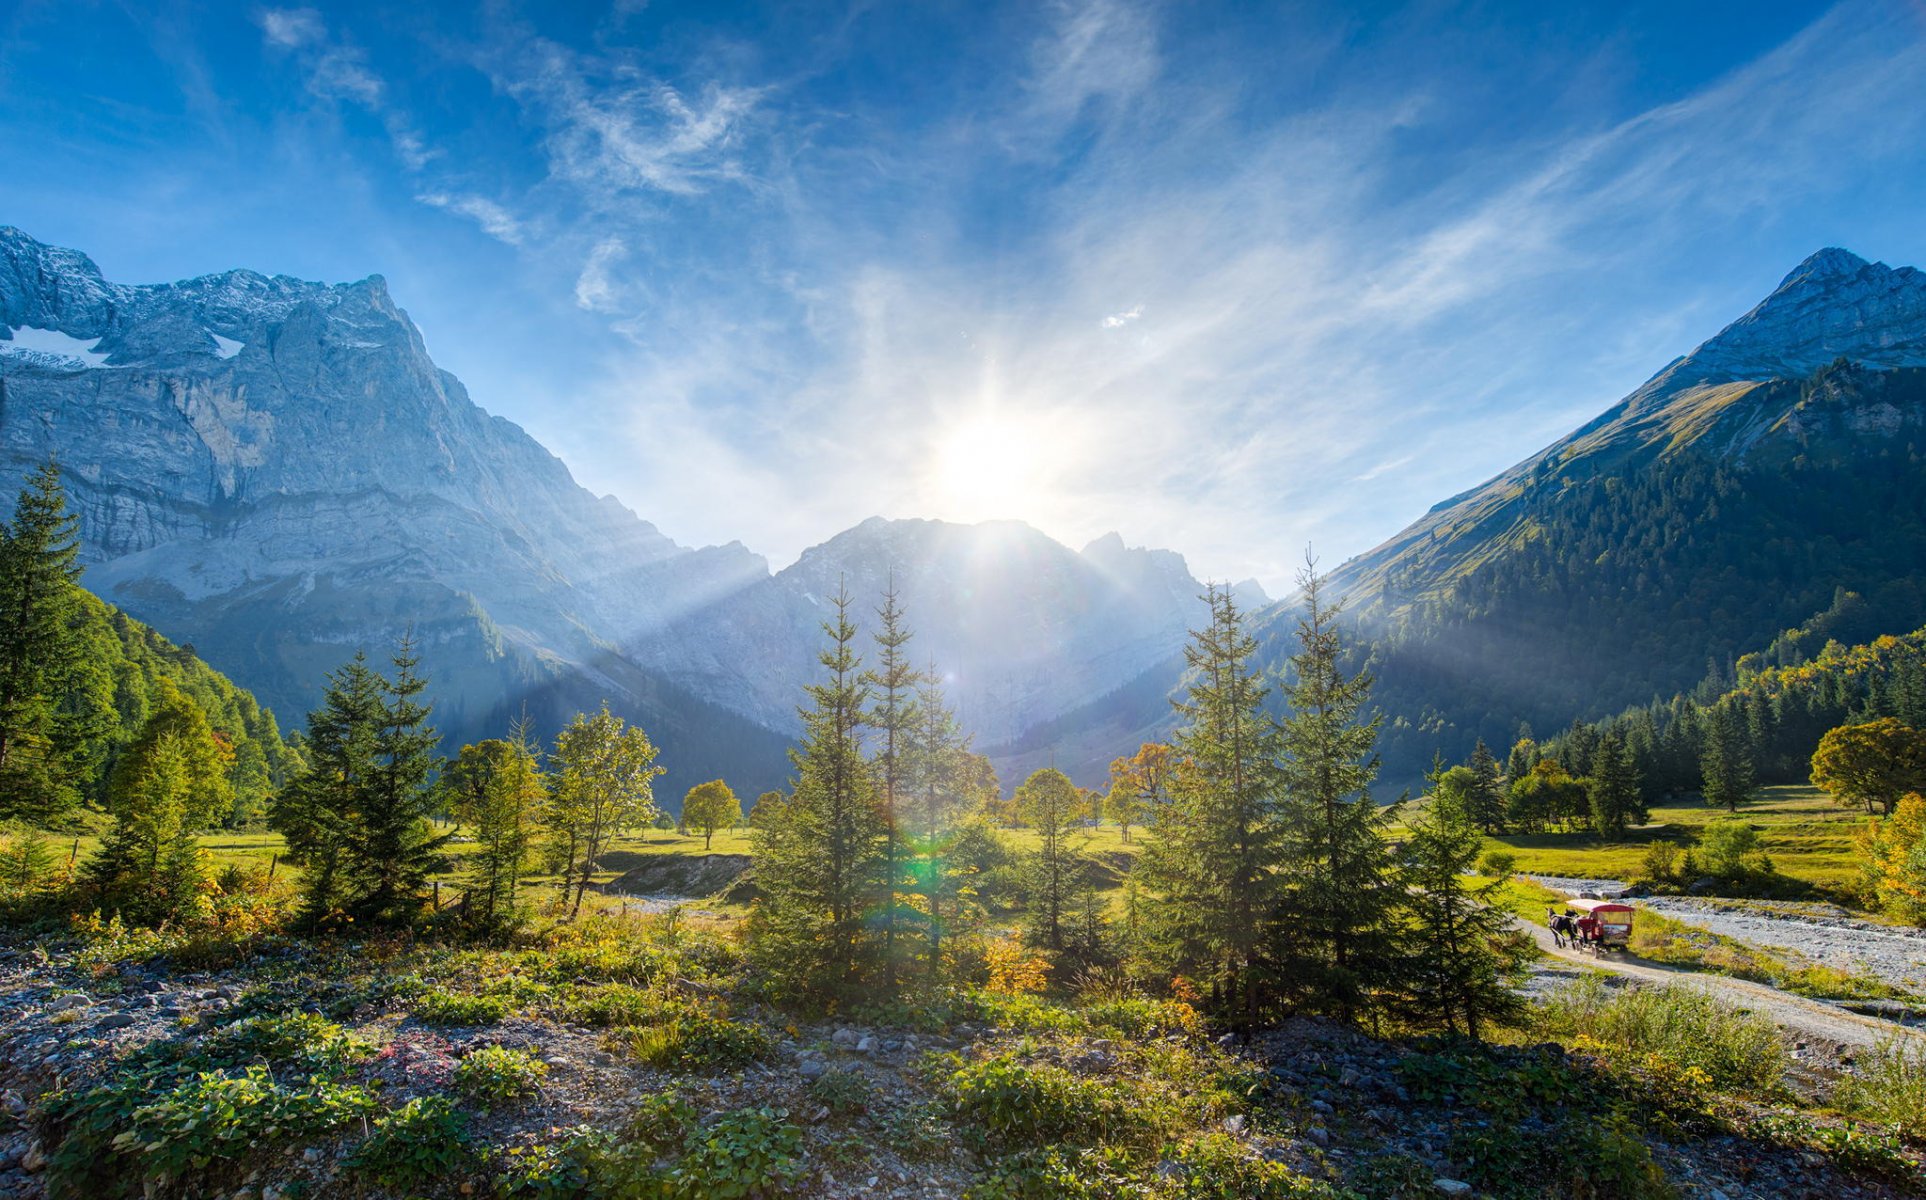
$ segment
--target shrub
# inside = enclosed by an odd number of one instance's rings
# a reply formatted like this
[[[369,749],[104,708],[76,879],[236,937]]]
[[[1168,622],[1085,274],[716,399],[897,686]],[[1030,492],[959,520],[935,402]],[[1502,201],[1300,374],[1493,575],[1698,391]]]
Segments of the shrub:
[[[1654,1055],[1679,1068],[1697,1067],[1718,1087],[1762,1093],[1777,1091],[1784,1069],[1786,1053],[1772,1021],[1760,1014],[1739,1010],[1713,999],[1707,992],[1684,987],[1644,987],[1609,990],[1595,977],[1583,977],[1535,1006],[1531,1023],[1542,1032],[1564,1038],[1587,1038],[1609,1054]]]
[[[1508,880],[1515,870],[1517,863],[1517,855],[1513,852],[1495,849],[1484,852],[1479,861],[1480,871],[1486,876],[1500,880]]]
[[[548,1070],[548,1065],[528,1050],[491,1045],[478,1048],[460,1061],[454,1072],[454,1084],[461,1094],[486,1106],[531,1094],[537,1091]]]
[[[1132,1176],[1127,1160],[1118,1150],[1086,1149],[1051,1146],[1024,1151],[999,1161],[988,1176],[965,1192],[965,1200],[1113,1200],[1142,1194]]]
[[[1642,878],[1656,882],[1674,880],[1681,848],[1674,841],[1656,840],[1648,844],[1642,858]]]
[[[625,1031],[616,1042],[639,1060],[660,1069],[683,1072],[731,1069],[744,1066],[765,1056],[773,1047],[773,1039],[757,1025],[733,1021],[698,1010],[688,1010],[663,1023]]]
[[[641,1025],[661,1019],[666,1004],[655,995],[627,984],[611,983],[578,993],[567,1003],[565,1010],[569,1019],[588,1025],[605,1028]]]
[[[276,1082],[266,1067],[256,1065],[232,1074],[205,1072],[174,1079],[150,1069],[130,1072],[116,1082],[78,1094],[56,1093],[46,1102],[42,1117],[58,1139],[47,1169],[55,1194],[95,1197],[133,1196],[180,1186],[188,1178],[210,1178],[265,1145],[333,1130],[376,1110],[376,1099],[366,1089],[311,1080],[304,1084]]]
[[[1901,1138],[1916,1144],[1926,1142],[1926,1051],[1913,1042],[1894,1039],[1882,1043],[1856,1061],[1854,1073],[1839,1081],[1832,1098],[1836,1108],[1886,1128]]]
[[[1327,1197],[1336,1200],[1346,1194],[1325,1183],[1309,1179],[1283,1164],[1261,1158],[1235,1139],[1222,1134],[1210,1134],[1183,1147],[1176,1159],[1185,1168],[1176,1195],[1183,1200],[1316,1200]]]
[[[872,1098],[874,1090],[867,1076],[856,1070],[835,1070],[826,1072],[809,1083],[808,1094],[812,1100],[839,1116],[857,1115],[865,1112]]]
[[[200,1051],[219,1066],[237,1066],[256,1059],[320,1070],[338,1068],[369,1057],[375,1050],[370,1044],[316,1013],[251,1016],[210,1032],[200,1042]]]
[[[961,1123],[980,1133],[992,1144],[1007,1148],[1036,1147],[1051,1143],[1082,1145],[1141,1140],[1150,1131],[1139,1105],[1100,1082],[1083,1079],[1054,1064],[1025,1064],[1008,1056],[999,1056],[958,1069],[944,1084],[951,1110]]]
[[[388,1189],[407,1190],[460,1174],[472,1160],[466,1119],[445,1096],[430,1096],[413,1099],[376,1121],[373,1131],[355,1150],[347,1162],[349,1169]]]
[[[439,1026],[466,1027],[492,1024],[502,1019],[507,1014],[508,1002],[502,997],[430,991],[414,1001],[412,1006],[413,1016],[426,1023]]]
[[[765,1108],[736,1110],[718,1117],[689,1139],[683,1154],[669,1173],[677,1196],[689,1200],[744,1200],[751,1197],[790,1195],[789,1187],[801,1173],[802,1132],[786,1122],[784,1110]]]

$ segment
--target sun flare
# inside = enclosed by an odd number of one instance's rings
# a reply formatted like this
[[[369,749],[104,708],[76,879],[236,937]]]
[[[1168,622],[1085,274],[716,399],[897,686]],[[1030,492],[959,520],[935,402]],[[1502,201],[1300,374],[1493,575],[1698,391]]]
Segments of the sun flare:
[[[1046,455],[1041,424],[1020,416],[992,411],[975,415],[945,430],[935,442],[930,483],[936,499],[953,518],[968,521],[1004,518],[1034,518],[1044,493]]]

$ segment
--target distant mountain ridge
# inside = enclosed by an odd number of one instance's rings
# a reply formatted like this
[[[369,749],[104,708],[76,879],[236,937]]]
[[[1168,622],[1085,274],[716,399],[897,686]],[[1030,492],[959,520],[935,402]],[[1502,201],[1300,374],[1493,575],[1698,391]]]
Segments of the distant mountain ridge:
[[[1877,619],[1899,634],[1926,621],[1926,276],[1828,248],[1805,260],[1759,305],[1574,433],[1487,482],[1438,505],[1400,533],[1332,573],[1365,636],[1387,719],[1387,771],[1413,781],[1435,747],[1460,756],[1478,735],[1498,746],[1528,723],[1539,733],[1680,690],[1827,608],[1840,590],[1863,594]],[[1289,613],[1279,611],[1264,631],[1276,657],[1284,653]]]
[[[1114,535],[1075,553],[1025,526],[872,521],[829,541],[780,574],[740,545],[683,548],[615,501],[580,489],[561,462],[512,423],[481,411],[455,377],[439,369],[380,277],[334,286],[239,270],[166,285],[110,283],[87,256],[0,227],[0,474],[18,477],[52,456],[60,461],[82,529],[88,586],[205,656],[295,723],[317,698],[323,674],[362,647],[378,658],[407,630],[420,641],[442,730],[456,740],[499,733],[524,709],[544,727],[605,699],[665,745],[663,795],[716,775],[757,790],[781,782],[801,684],[813,673],[822,598],[845,576],[865,618],[892,568],[902,577],[919,655],[935,655],[986,741],[1007,740],[1137,676],[1180,644],[1201,590],[1175,553],[1127,549]]]

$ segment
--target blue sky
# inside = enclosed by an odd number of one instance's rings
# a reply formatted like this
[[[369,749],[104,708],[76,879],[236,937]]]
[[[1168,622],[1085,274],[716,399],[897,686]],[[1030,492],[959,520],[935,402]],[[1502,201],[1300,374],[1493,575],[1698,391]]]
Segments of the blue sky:
[[[742,540],[777,564],[867,516],[1020,517],[1075,545],[1107,531],[1185,552],[1197,574],[1283,584],[1307,543],[1335,562],[1564,433],[1755,303],[1805,254],[1832,243],[1893,263],[1926,263],[1926,9],[1918,4],[1282,5],[1035,1],[968,3],[258,6],[23,3],[0,9],[1,221],[92,254],[111,278],[143,283],[241,266],[333,281],[379,273],[478,402],[525,425],[595,490],[612,492],[683,543]]]

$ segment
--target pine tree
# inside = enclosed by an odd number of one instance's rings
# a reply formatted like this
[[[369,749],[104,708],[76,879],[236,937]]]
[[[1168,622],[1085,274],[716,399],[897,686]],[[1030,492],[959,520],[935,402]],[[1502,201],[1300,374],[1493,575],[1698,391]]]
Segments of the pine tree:
[[[1591,757],[1593,770],[1588,786],[1593,828],[1600,836],[1610,839],[1622,838],[1628,825],[1644,822],[1646,815],[1642,805],[1637,774],[1616,733],[1607,731],[1597,742]]]
[[[1534,949],[1514,930],[1510,911],[1496,900],[1504,881],[1495,880],[1477,887],[1467,885],[1483,843],[1476,825],[1432,814],[1414,820],[1404,848],[1405,948],[1400,968],[1401,1006],[1418,1023],[1478,1037],[1490,1023],[1514,1020],[1524,1009],[1518,986],[1527,974]]]
[[[1497,762],[1481,737],[1477,742],[1467,765],[1476,777],[1472,797],[1472,820],[1487,836],[1504,832],[1505,798]]]
[[[756,962],[774,979],[799,994],[821,998],[846,998],[874,980],[875,949],[865,921],[878,902],[885,869],[885,825],[877,809],[876,782],[859,740],[871,697],[853,646],[856,636],[846,587],[838,587],[834,617],[822,626],[830,642],[818,658],[825,672],[821,681],[805,688],[811,704],[800,711],[805,730],[802,748],[791,754],[799,775],[790,800],[756,832],[757,880],[762,893],[748,923],[748,946]]]
[[[1709,722],[1703,733],[1701,768],[1703,779],[1703,800],[1709,806],[1723,806],[1732,812],[1753,798],[1755,787],[1753,755],[1742,716],[1734,705],[1722,702],[1711,710]]]
[[[1343,645],[1335,607],[1325,602],[1322,578],[1309,562],[1299,578],[1304,607],[1286,695],[1291,710],[1283,725],[1283,767],[1286,798],[1283,867],[1289,884],[1278,946],[1279,968],[1301,1008],[1356,1021],[1376,992],[1393,986],[1400,971],[1395,916],[1404,896],[1387,833],[1399,806],[1379,806],[1368,793],[1379,767],[1374,748],[1379,721],[1361,719],[1372,681],[1365,673],[1346,678],[1341,666]]]
[[[427,899],[429,880],[448,835],[436,835],[431,822],[439,803],[432,781],[440,762],[435,752],[440,737],[428,723],[430,708],[419,700],[427,684],[417,672],[419,661],[411,638],[404,638],[392,659],[396,675],[382,687],[380,719],[373,740],[374,769],[357,798],[356,828],[348,846],[347,866],[353,897],[349,907],[355,918],[387,925],[412,922]]]
[[[1209,621],[1185,650],[1191,677],[1186,698],[1175,706],[1184,724],[1173,741],[1180,766],[1169,783],[1171,800],[1138,863],[1149,894],[1142,942],[1152,963],[1164,972],[1193,978],[1208,988],[1212,1007],[1239,1029],[1250,1030],[1271,1010],[1278,983],[1266,950],[1274,937],[1280,890],[1279,860],[1280,742],[1276,724],[1263,708],[1268,689],[1252,664],[1256,648],[1228,586],[1208,590]]]
[[[1051,766],[1034,771],[1014,793],[1017,812],[1038,837],[1039,847],[1029,864],[1029,897],[1027,935],[1032,944],[1060,955],[1066,948],[1070,911],[1074,900],[1081,854],[1074,842],[1074,827],[1083,803],[1079,788],[1062,772]]]
[[[917,711],[917,690],[922,678],[911,662],[905,649],[913,634],[904,626],[893,571],[878,616],[876,667],[862,676],[876,700],[864,718],[876,742],[875,769],[884,833],[884,892],[882,901],[884,987],[893,990],[897,974],[899,894],[911,881],[904,878],[905,857],[900,819],[913,785],[914,759],[912,748],[921,717]]]
[[[360,811],[363,793],[372,786],[378,769],[377,749],[385,713],[385,681],[368,666],[364,655],[358,653],[350,662],[328,676],[322,704],[309,714],[305,739],[306,763],[270,805],[269,825],[285,838],[289,860],[303,866],[303,921],[310,925],[330,924],[344,918],[353,894],[347,872],[353,845],[360,834]]]
[[[19,494],[12,521],[0,534],[0,815],[25,816],[44,823],[65,814],[77,805],[74,733],[61,713],[61,702],[79,665],[79,648],[73,629],[78,612],[77,518],[67,512],[58,467],[50,461],[32,476]]]
[[[927,910],[925,978],[933,980],[941,973],[946,912],[953,914],[959,888],[957,867],[950,854],[957,841],[956,819],[971,804],[971,776],[979,770],[979,757],[971,753],[971,739],[963,734],[946,700],[936,666],[932,660],[919,678],[909,757],[916,835],[911,844],[909,872]],[[988,771],[991,790],[996,790],[993,771]]]
[[[214,813],[203,793],[197,797],[190,756],[177,735],[163,730],[144,742],[137,756],[131,755],[117,775],[113,825],[96,857],[88,864],[87,879],[108,904],[134,920],[149,921],[183,914],[194,902],[203,879],[196,833]]]
[[[491,739],[463,747],[442,777],[450,811],[476,841],[476,851],[464,858],[464,919],[483,932],[513,927],[521,917],[520,880],[533,846],[536,832],[546,817],[547,787],[527,720],[517,721],[508,739]]]
[[[558,736],[554,757],[558,770],[548,815],[550,826],[565,863],[560,881],[564,900],[573,886],[572,919],[578,915],[596,865],[612,838],[632,829],[646,827],[659,814],[653,799],[652,780],[665,769],[655,765],[657,750],[642,728],[626,726],[604,706],[594,716],[579,714]]]

